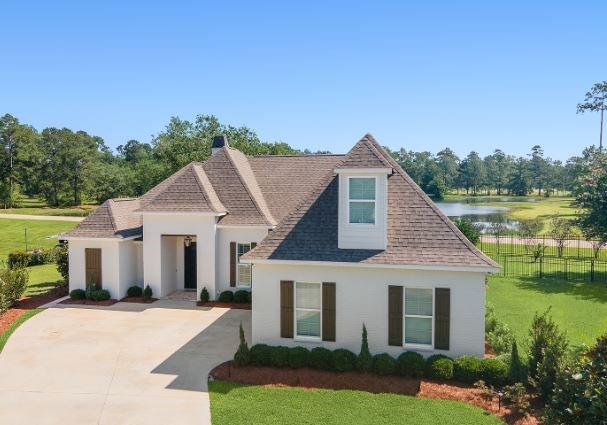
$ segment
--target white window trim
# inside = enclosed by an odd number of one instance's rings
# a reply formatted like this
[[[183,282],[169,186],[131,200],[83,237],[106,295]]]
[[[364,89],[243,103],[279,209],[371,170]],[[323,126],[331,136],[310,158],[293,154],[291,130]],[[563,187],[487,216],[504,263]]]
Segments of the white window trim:
[[[317,282],[303,281],[299,282],[295,281],[294,284],[294,302],[293,317],[294,325],[294,340],[304,342],[317,342],[322,341],[322,307],[323,303],[322,294],[322,282]],[[318,337],[313,336],[299,335],[297,333],[297,310],[304,311],[319,311],[320,315],[320,332]],[[318,285],[320,293],[320,305],[319,309],[299,308],[297,306],[297,283],[303,283],[314,284]]]
[[[251,242],[236,242],[236,254],[235,252],[236,258],[235,260],[236,264],[236,288],[243,289],[251,289],[252,285],[252,264],[248,263],[241,263],[239,256],[239,245],[249,245],[249,251],[251,248]],[[248,284],[241,284],[240,277],[240,265],[248,265],[251,271],[251,282]]]
[[[431,288],[419,286],[410,286],[412,287],[404,286],[403,291],[403,347],[416,350],[434,350],[434,341],[436,308],[435,301],[435,287]],[[406,310],[406,289],[432,289],[432,316],[412,315],[407,315]],[[413,318],[431,318],[431,344],[422,344],[406,343],[406,316]]]
[[[348,225],[360,227],[368,227],[372,228],[377,226],[377,212],[377,193],[377,176],[359,175],[356,176],[347,176],[347,200],[346,217]],[[355,178],[372,178],[374,181],[374,185],[375,199],[371,200],[350,200],[350,179]],[[350,202],[373,202],[374,206],[374,223],[354,223],[350,222]]]

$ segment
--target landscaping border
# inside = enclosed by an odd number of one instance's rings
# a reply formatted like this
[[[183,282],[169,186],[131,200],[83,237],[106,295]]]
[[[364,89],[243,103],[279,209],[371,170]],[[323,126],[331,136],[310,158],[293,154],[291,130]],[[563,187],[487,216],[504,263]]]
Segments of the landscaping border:
[[[90,300],[86,299],[67,299],[60,302],[59,304],[66,305],[78,305],[101,306],[112,306],[119,301],[115,299],[111,299],[99,301]]]
[[[195,306],[202,307],[208,307],[227,308],[236,309],[251,310],[251,304],[249,303],[222,302],[218,301],[210,301],[204,302],[198,301]]]
[[[48,303],[63,297],[67,294],[67,288],[59,287],[45,294],[36,295],[22,298],[14,304],[15,305],[0,315],[0,334],[4,332],[9,327],[22,315],[29,311],[37,308]]]
[[[2,332],[0,332],[0,354],[8,341],[8,340],[13,333],[18,328],[26,321],[30,318],[45,310],[46,309],[37,308],[29,310],[18,316],[16,320]]]

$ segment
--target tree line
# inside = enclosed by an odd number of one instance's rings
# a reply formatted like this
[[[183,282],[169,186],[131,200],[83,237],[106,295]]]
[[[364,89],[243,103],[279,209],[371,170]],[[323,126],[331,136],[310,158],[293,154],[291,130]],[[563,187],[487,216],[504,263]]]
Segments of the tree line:
[[[85,202],[102,202],[110,198],[139,196],[189,162],[206,160],[210,156],[212,137],[219,134],[226,134],[232,146],[249,155],[329,153],[296,150],[286,143],[261,141],[257,134],[246,126],[235,127],[221,123],[215,116],[199,115],[192,121],[173,117],[162,131],[147,142],[129,140],[114,151],[107,146],[102,138],[83,131],[76,131],[66,128],[46,128],[40,131],[7,113],[0,118],[0,206],[7,208],[18,206],[23,197],[41,197],[50,205],[79,205]],[[573,192],[589,162],[597,153],[589,147],[580,157],[573,157],[564,163],[545,157],[543,149],[537,144],[526,157],[515,157],[497,149],[490,155],[483,157],[473,151],[461,159],[448,147],[435,154],[427,151],[417,152],[404,149],[389,152],[395,159],[428,194],[440,199],[448,192],[457,191],[469,194],[490,194],[527,195],[535,191],[540,195],[549,195],[558,192]]]

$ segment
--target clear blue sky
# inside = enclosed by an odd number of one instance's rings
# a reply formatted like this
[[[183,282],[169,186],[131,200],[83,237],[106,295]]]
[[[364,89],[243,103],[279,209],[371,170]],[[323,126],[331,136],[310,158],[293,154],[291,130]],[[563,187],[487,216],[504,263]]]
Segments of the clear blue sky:
[[[365,2],[343,1],[307,2],[115,1],[89,2],[4,0],[1,7],[0,113],[10,112],[39,129],[49,126],[64,126],[99,135],[113,148],[131,138],[148,141],[175,115],[189,120],[197,114],[216,114],[223,122],[251,127],[264,140],[282,140],[298,148],[325,149],[345,153],[365,132],[371,132],[383,145],[435,152],[448,145],[461,155],[475,149],[484,155],[499,147],[512,154],[526,154],[534,143],[542,145],[549,156],[563,160],[598,141],[598,115],[576,116],[575,107],[593,83],[607,79],[607,1],[489,1]]]

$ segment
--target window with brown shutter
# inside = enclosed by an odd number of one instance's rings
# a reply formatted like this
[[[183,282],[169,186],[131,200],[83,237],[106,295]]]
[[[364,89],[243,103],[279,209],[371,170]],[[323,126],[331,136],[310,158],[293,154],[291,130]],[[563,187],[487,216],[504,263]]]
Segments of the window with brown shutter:
[[[102,289],[102,277],[101,254],[101,248],[85,248],[85,284],[87,287],[92,284],[96,285],[97,288]]]
[[[280,333],[282,338],[293,338],[294,332],[294,281],[280,281]]]
[[[236,242],[230,242],[230,286],[235,288],[236,284]]]
[[[332,282],[322,282],[322,341],[336,341],[336,284]]]
[[[449,350],[450,338],[450,288],[435,288],[435,322],[434,349]]]
[[[403,346],[403,286],[390,286],[388,288],[388,344],[392,346]]]

